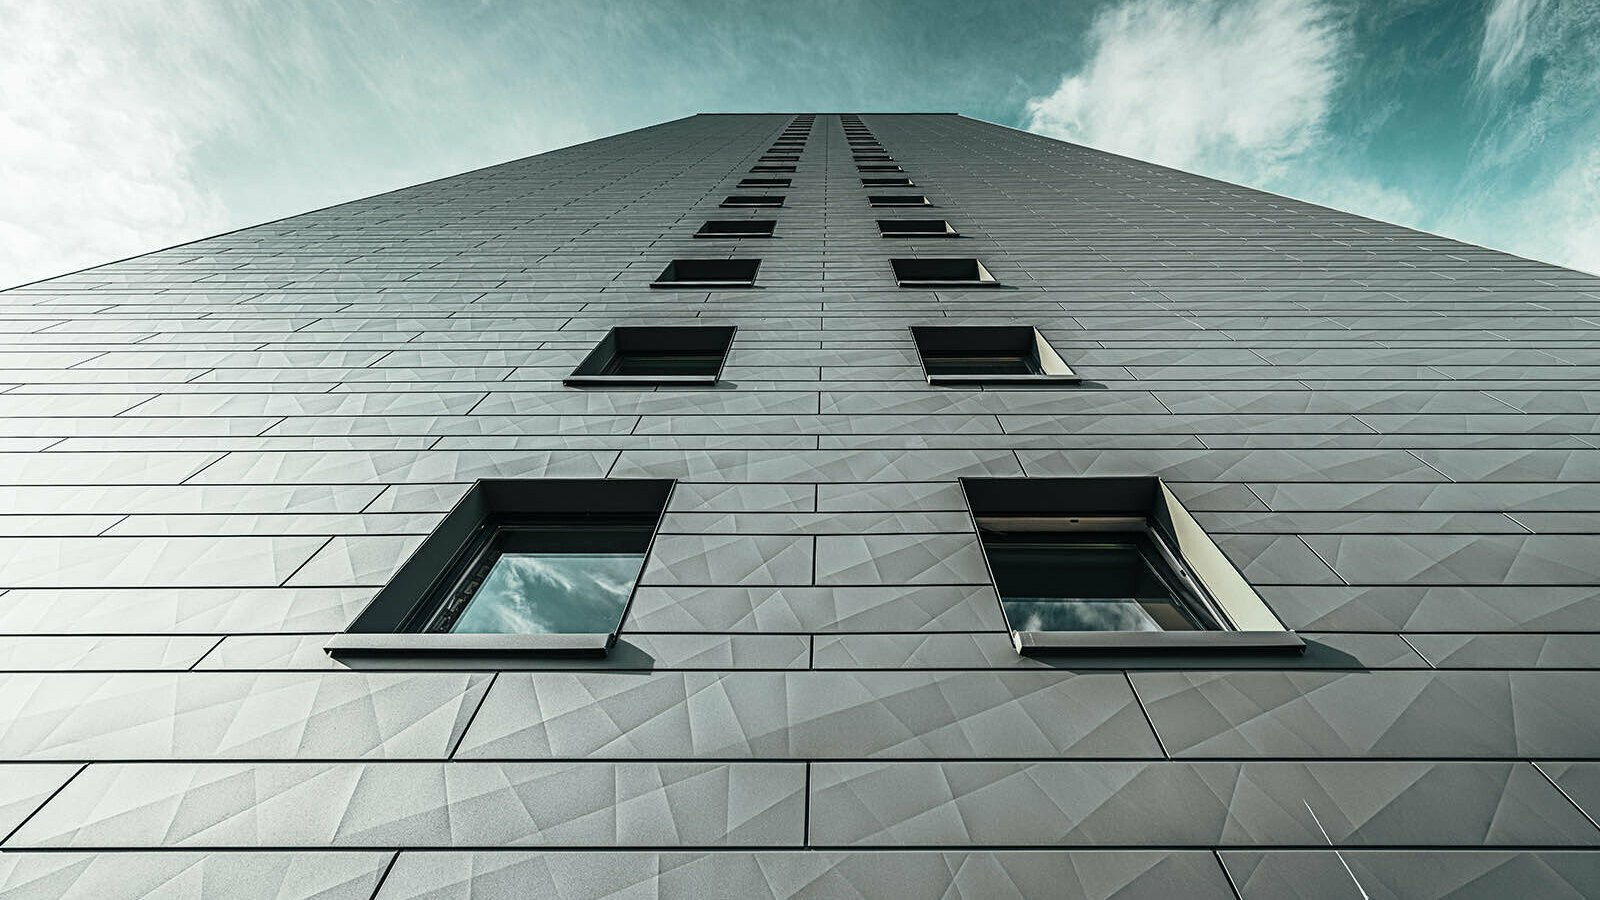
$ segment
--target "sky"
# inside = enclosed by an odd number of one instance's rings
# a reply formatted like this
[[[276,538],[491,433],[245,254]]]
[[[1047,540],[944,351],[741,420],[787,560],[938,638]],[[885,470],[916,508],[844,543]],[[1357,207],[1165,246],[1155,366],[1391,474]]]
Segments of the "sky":
[[[499,0],[0,0],[0,286],[9,286],[697,112],[839,110],[956,112],[1580,269],[1600,273],[1600,0],[804,0],[503,1]]]

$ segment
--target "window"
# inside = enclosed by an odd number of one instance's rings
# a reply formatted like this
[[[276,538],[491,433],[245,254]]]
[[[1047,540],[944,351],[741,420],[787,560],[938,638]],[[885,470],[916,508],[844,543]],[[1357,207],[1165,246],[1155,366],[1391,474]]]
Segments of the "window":
[[[737,186],[743,188],[785,188],[791,186],[791,179],[785,178],[769,178],[757,177],[740,179]]]
[[[958,237],[959,233],[944,219],[914,219],[892,220],[878,219],[877,223],[881,236],[887,238],[901,238],[930,237],[935,238]]]
[[[760,263],[760,259],[676,259],[670,261],[650,287],[657,288],[696,288],[742,286],[747,287],[753,284]]]
[[[705,385],[716,384],[736,331],[734,326],[619,326],[612,329],[563,382],[570,386],[605,384],[682,384]]]
[[[776,220],[766,219],[746,219],[744,220],[711,220],[704,223],[693,237],[699,238],[770,238],[774,232]]]
[[[478,480],[346,630],[330,639],[325,649],[334,656],[403,653],[575,653],[603,655],[613,646],[673,483],[669,480],[541,479]]]
[[[1056,650],[1241,649],[1303,650],[1303,641],[1286,629],[1158,477],[1109,477],[1105,478],[963,478],[961,482],[1015,648],[1024,653]]]
[[[979,260],[968,258],[896,258],[890,260],[898,285],[904,287],[992,287],[1000,284]]]
[[[857,165],[858,172],[899,172],[903,171],[901,166],[893,164],[887,164],[873,163],[871,164],[861,164]]]
[[[725,208],[772,208],[784,206],[785,195],[729,195],[719,205]]]
[[[887,162],[894,162],[893,158],[885,154],[878,153],[876,154],[865,154],[855,155],[853,159],[856,163]]]
[[[772,164],[759,164],[751,167],[750,172],[794,173],[798,168],[794,165]]]
[[[863,187],[871,188],[878,187],[910,187],[915,185],[909,177],[870,177],[860,179]]]
[[[869,205],[876,207],[896,207],[927,206],[932,205],[926,196],[918,194],[876,194],[868,196]]]
[[[914,326],[910,329],[927,379],[930,384],[962,384],[996,382],[1053,382],[1076,383],[1081,380],[1035,327],[1024,326]]]

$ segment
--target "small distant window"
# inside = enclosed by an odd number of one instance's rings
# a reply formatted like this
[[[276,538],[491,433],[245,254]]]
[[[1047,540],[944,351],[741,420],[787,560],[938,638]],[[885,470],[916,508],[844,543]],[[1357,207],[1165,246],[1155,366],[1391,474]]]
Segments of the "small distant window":
[[[776,220],[743,219],[745,220],[711,220],[704,223],[694,236],[698,238],[770,238],[774,232]]]
[[[901,166],[894,164],[870,163],[872,164],[861,164],[857,165],[858,172],[899,172],[903,171]]]
[[[893,158],[885,154],[865,154],[861,155],[855,155],[852,159],[857,163],[894,162]]]
[[[791,164],[759,164],[751,167],[750,172],[794,173],[798,168]]]
[[[563,382],[575,386],[599,384],[716,384],[736,331],[734,326],[619,326],[612,329]]]
[[[958,237],[959,233],[950,223],[942,219],[897,219],[893,220],[879,219],[877,223],[881,236],[887,238],[937,238]]]
[[[862,187],[873,188],[906,187],[914,186],[914,182],[908,177],[870,177],[861,179]]]
[[[898,284],[902,287],[980,287],[997,286],[998,282],[980,261],[970,258],[896,258],[890,260]]]
[[[1025,326],[912,326],[911,331],[928,383],[945,384],[1054,382],[1077,383],[1079,378],[1035,327]]]
[[[1303,641],[1281,623],[1158,477],[1110,477],[1106,478],[962,478],[961,482],[1015,648],[1022,653],[1069,650],[1229,649],[1304,650]]]
[[[745,178],[740,180],[737,186],[744,188],[767,188],[790,187],[792,180],[787,178]]]
[[[477,481],[346,630],[330,639],[325,648],[333,655],[574,653],[603,656],[614,643],[673,484],[670,480],[622,479],[497,479]]]
[[[729,195],[719,205],[726,208],[768,208],[783,207],[785,202],[785,195]]]
[[[656,288],[691,288],[752,286],[760,263],[760,259],[676,259],[669,263],[650,286]]]
[[[926,195],[916,194],[875,194],[868,196],[869,205],[876,207],[903,207],[926,206],[932,205]]]

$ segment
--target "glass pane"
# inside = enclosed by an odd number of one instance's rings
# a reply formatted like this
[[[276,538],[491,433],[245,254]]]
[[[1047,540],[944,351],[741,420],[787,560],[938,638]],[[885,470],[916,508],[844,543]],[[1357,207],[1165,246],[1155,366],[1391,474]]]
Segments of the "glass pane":
[[[1016,537],[989,542],[986,547],[1010,627],[1019,631],[1123,631],[1196,630],[1204,627],[1156,566],[1164,566],[1147,536],[1137,533],[1063,533],[1036,541],[1002,542]]]
[[[602,373],[612,375],[716,375],[721,361],[721,355],[691,354],[653,354],[627,353],[614,358]]]
[[[1138,602],[1109,600],[1084,601],[1055,599],[1007,599],[1002,603],[1012,630],[1035,632],[1068,631],[1167,631]]]
[[[450,630],[457,633],[547,634],[558,633],[611,633],[617,628],[629,596],[643,564],[644,554],[611,554],[518,552],[501,554]]]
[[[996,356],[956,357],[940,356],[926,359],[925,363],[929,374],[944,375],[971,374],[976,375],[1027,375],[1040,374],[1040,369],[1030,359],[1014,356]]]

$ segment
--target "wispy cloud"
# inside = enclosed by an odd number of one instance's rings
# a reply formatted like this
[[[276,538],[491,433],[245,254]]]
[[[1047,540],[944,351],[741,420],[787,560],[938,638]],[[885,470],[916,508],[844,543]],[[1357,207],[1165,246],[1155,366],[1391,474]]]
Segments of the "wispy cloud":
[[[1029,101],[1027,125],[1031,130],[1188,170],[1257,182],[1275,175],[1318,142],[1336,81],[1340,36],[1317,4],[1308,0],[1133,0],[1102,12],[1091,29],[1092,54],[1082,69],[1065,77],[1052,94]]]
[[[217,195],[198,186],[190,171],[196,143],[228,122],[228,107],[182,85],[183,60],[167,58],[161,66],[149,65],[149,52],[175,50],[154,37],[168,22],[154,20],[151,6],[138,2],[94,11],[76,4],[18,2],[0,5],[0,32],[6,35],[7,50],[0,59],[0,223],[0,287],[77,268],[219,230],[227,220]],[[208,25],[205,7],[194,7],[186,26],[201,31]],[[191,103],[173,104],[174,96],[188,97]],[[173,13],[167,5],[162,20]]]
[[[1499,88],[1523,69],[1529,58],[1529,42],[1528,37],[1530,22],[1542,17],[1549,0],[1495,0],[1485,19],[1483,37],[1474,74],[1474,84],[1490,89]]]

